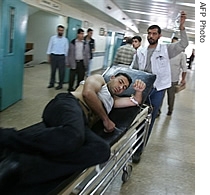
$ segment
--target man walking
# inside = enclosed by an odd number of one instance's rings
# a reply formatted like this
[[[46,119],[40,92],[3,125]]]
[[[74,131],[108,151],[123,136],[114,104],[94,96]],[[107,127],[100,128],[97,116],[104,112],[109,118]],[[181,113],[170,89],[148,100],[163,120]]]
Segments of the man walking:
[[[161,29],[158,25],[154,25],[150,26],[147,30],[148,36],[147,34],[147,39],[149,43],[149,46],[140,48],[137,52],[138,62],[138,66],[136,67],[132,66],[135,63],[132,63],[131,68],[137,69],[154,74],[156,75],[156,79],[153,87],[147,99],[147,103],[151,105],[153,109],[151,123],[149,128],[148,137],[147,139],[149,139],[153,126],[164,96],[165,90],[171,86],[171,74],[170,59],[174,57],[180,53],[185,50],[188,45],[188,37],[187,37],[184,25],[186,17],[185,11],[181,11],[179,31],[180,29],[180,37],[181,37],[180,41],[175,43],[169,44],[159,44],[158,41],[161,36]],[[133,162],[137,164],[140,160],[140,156],[142,152],[142,148],[140,146],[137,150],[133,157]]]
[[[179,79],[181,85],[185,85],[186,83],[186,79],[185,81],[187,71],[186,58],[184,52],[181,52],[181,53],[174,57],[175,58],[170,59],[171,69],[171,78],[172,80],[171,87],[167,89],[167,94],[168,110],[167,115],[169,116],[172,114],[174,106],[175,96],[175,86],[179,84]],[[177,37],[173,37],[172,39],[172,43],[174,43],[178,41],[178,39]],[[180,78],[180,73],[181,75],[181,81]]]

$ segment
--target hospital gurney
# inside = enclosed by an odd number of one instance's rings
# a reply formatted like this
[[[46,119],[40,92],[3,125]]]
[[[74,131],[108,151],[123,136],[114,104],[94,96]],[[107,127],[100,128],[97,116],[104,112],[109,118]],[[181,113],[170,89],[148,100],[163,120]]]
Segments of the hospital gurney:
[[[145,141],[147,137],[148,128],[150,121],[151,115],[149,106],[143,105],[141,109],[136,107],[134,108],[118,109],[114,110],[110,113],[110,117],[116,124],[118,126],[113,133],[109,134],[103,132],[102,124],[97,124],[93,129],[96,133],[105,139],[111,146],[111,157],[106,163],[94,166],[85,170],[77,176],[67,185],[63,188],[62,184],[50,193],[50,195],[55,194],[94,194],[103,194],[118,174],[123,170],[122,177],[122,181],[125,182],[129,179],[132,169],[132,164],[129,162],[133,154],[137,148],[133,148],[139,139],[140,142],[138,146],[143,144],[145,147]],[[137,134],[139,131],[141,135],[137,139]],[[121,117],[117,119],[117,114],[119,117],[119,113]],[[128,126],[127,125],[128,123],[132,123]],[[124,121],[122,124],[121,120]]]
[[[111,152],[110,159],[106,162],[86,169],[80,173],[76,173],[67,177],[59,179],[56,181],[49,182],[45,184],[37,186],[31,186],[27,189],[20,189],[19,194],[46,194],[50,195],[61,194],[65,195],[70,194],[78,194],[82,195],[87,194],[103,194],[118,174],[122,171],[122,181],[125,182],[129,179],[132,171],[132,165],[130,161],[133,154],[140,145],[143,145],[143,149],[145,147],[151,116],[151,106],[144,104],[145,99],[147,98],[148,94],[152,87],[155,79],[155,75],[123,67],[114,66],[105,71],[104,76],[105,80],[109,79],[111,75],[114,75],[118,72],[126,72],[132,77],[133,83],[137,78],[144,81],[147,86],[143,93],[143,101],[142,105],[133,107],[113,109],[112,110],[109,115],[110,119],[116,124],[116,128],[114,132],[105,134],[102,122],[100,121],[93,126],[92,130],[107,141],[111,148]],[[121,96],[129,96],[134,93],[131,85]],[[34,129],[43,127],[43,122],[27,127],[29,128]]]

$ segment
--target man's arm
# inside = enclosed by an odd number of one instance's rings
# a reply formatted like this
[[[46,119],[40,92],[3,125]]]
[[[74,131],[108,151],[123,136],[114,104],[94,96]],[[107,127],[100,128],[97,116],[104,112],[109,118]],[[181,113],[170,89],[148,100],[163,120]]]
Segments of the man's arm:
[[[182,74],[180,84],[182,85],[186,84],[186,80],[185,80],[187,72],[186,58],[184,53],[182,53],[181,57],[181,61],[180,64],[181,62],[180,66],[181,64]]]
[[[47,52],[46,52],[48,55],[48,63],[51,63],[51,59],[50,55],[51,53],[52,43],[53,39],[52,41],[53,37],[51,37],[48,44]]]
[[[95,40],[93,38],[93,43],[92,54],[95,50]]]
[[[180,41],[179,41],[175,43],[169,44],[167,45],[168,49],[169,60],[170,59],[174,57],[180,53],[187,47],[189,43],[187,35],[185,29],[184,24],[186,19],[186,15],[184,11],[181,12],[180,20],[180,24],[179,28],[180,32]]]
[[[146,86],[146,84],[142,81],[137,79],[133,85],[133,87],[135,91],[135,95],[130,97],[119,97],[115,98],[114,107],[117,108],[128,107],[132,106],[136,106],[140,104],[141,104],[142,100],[142,93]]]
[[[82,94],[84,100],[92,111],[98,115],[103,122],[105,129],[109,132],[113,131],[115,127],[115,125],[109,118],[107,114],[105,108],[104,110],[103,104],[99,98],[98,98],[97,94],[101,89],[102,86],[106,84],[104,79],[102,75],[101,75],[95,74],[97,75],[93,75],[87,78],[85,82]]]

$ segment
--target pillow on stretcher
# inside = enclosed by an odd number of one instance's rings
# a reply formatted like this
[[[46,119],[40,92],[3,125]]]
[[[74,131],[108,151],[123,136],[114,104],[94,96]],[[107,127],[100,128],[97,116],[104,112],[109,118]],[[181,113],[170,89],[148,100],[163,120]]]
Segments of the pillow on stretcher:
[[[152,88],[156,78],[156,75],[142,71],[129,68],[130,67],[120,66],[112,66],[108,68],[103,74],[105,81],[107,82],[109,81],[111,76],[115,75],[120,72],[127,73],[132,79],[132,83],[127,90],[124,91],[120,96],[128,97],[135,93],[135,90],[133,89],[133,85],[136,79],[140,79],[145,82],[146,86],[145,90],[143,92],[143,97],[142,104],[144,103],[149,93]]]

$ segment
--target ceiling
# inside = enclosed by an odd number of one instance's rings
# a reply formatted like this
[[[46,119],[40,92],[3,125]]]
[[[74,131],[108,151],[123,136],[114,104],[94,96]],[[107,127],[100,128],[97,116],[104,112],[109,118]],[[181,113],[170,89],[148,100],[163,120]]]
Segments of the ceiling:
[[[195,42],[195,0],[59,0],[60,2],[68,5],[88,14],[98,18],[99,19],[112,24],[126,30],[131,30],[137,34],[145,34],[147,29],[149,25],[155,24],[159,25],[162,29],[162,35],[171,37],[174,32],[178,32],[178,15],[182,10],[186,12],[187,16],[185,26],[188,36],[191,41]]]

